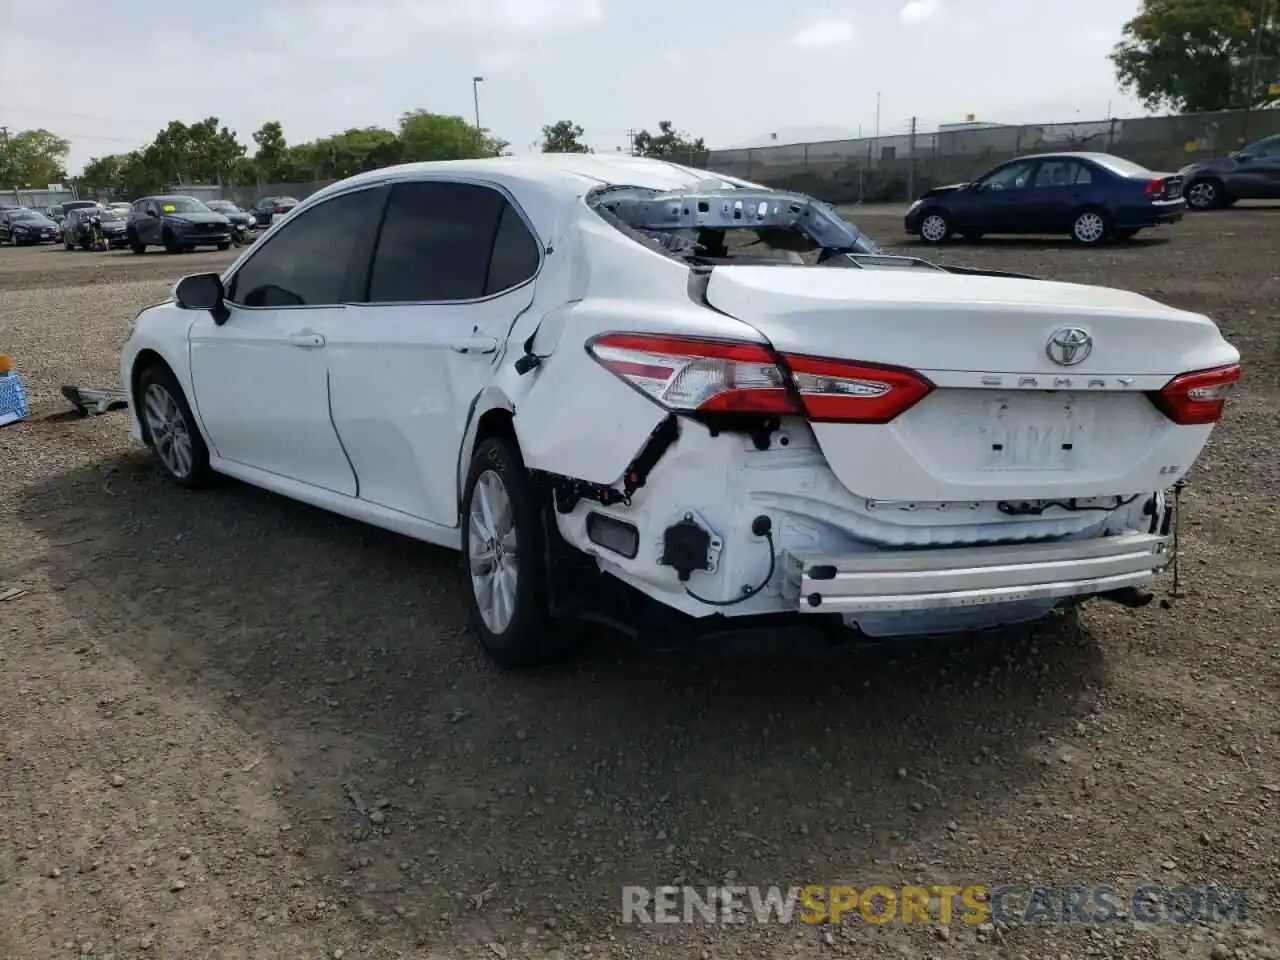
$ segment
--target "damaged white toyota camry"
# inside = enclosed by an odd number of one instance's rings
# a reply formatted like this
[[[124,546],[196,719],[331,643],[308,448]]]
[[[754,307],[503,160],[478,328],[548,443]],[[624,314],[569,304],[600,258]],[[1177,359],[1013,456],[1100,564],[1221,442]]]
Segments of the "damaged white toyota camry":
[[[885,636],[965,630],[1028,621],[1093,595],[1138,605],[1166,561],[1171,509],[1163,494],[1193,466],[1240,374],[1239,354],[1211,320],[1125,291],[933,265],[887,254],[823,202],[656,160],[583,154],[403,165],[356,176],[314,194],[222,273],[186,276],[169,300],[140,312],[120,357],[133,431],[179,484],[198,487],[219,473],[463,554],[475,632],[500,664],[530,664],[558,652],[565,632],[551,622],[566,616],[602,616],[633,630],[809,621]]]

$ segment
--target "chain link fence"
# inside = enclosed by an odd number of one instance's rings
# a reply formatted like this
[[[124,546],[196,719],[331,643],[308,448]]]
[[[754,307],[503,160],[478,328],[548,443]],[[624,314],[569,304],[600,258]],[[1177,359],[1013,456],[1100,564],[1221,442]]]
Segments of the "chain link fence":
[[[1159,172],[1172,172],[1199,159],[1220,156],[1264,136],[1280,133],[1280,111],[1263,109],[1162,117],[989,127],[710,152],[672,159],[779,188],[800,191],[833,203],[910,201],[932,186],[972,180],[999,163],[1033,152],[1092,151],[1116,154]]]

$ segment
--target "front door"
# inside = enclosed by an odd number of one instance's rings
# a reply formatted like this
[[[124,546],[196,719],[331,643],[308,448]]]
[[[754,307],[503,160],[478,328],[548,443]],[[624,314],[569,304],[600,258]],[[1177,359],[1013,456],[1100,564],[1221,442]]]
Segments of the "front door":
[[[1028,225],[1022,205],[1025,200],[1032,170],[1035,166],[1035,161],[1015,161],[997,169],[984,178],[978,185],[976,199],[969,208],[973,231],[977,232],[1000,233],[1020,233],[1033,232]]]
[[[509,197],[492,185],[441,180],[421,180],[393,186],[371,266],[366,302],[348,307],[348,320],[325,348],[330,368],[332,420],[360,479],[359,498],[450,528],[458,521],[457,469],[472,404],[500,362],[510,328],[531,303],[542,250],[531,228]]]
[[[378,187],[340,195],[314,206],[258,248],[225,280],[229,319],[220,326],[211,314],[201,315],[190,331],[191,361],[195,407],[219,457],[348,496],[356,495],[358,481],[331,420],[328,360],[331,339],[346,326],[351,270],[368,264],[369,238],[375,229],[384,193]]]

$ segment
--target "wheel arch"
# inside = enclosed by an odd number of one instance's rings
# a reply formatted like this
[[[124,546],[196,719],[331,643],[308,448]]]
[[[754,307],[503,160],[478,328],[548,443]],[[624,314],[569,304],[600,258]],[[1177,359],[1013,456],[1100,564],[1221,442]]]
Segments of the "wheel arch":
[[[461,518],[463,494],[472,458],[480,444],[491,437],[499,436],[508,438],[519,448],[520,444],[515,422],[515,405],[505,392],[494,386],[489,386],[476,395],[468,412],[468,425],[458,453],[458,461],[456,467],[456,498],[459,522]]]
[[[128,396],[130,405],[135,411],[139,409],[141,379],[144,372],[153,365],[161,365],[177,378],[177,373],[165,357],[155,349],[145,346],[133,357],[128,386]],[[150,445],[151,441],[145,418],[139,415],[138,420],[144,442]]]

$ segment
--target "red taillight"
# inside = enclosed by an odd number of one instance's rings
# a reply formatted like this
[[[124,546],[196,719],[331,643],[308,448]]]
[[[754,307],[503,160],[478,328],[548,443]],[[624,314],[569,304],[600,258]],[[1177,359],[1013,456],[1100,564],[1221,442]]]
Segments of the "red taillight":
[[[1174,378],[1151,398],[1157,407],[1176,423],[1184,425],[1211,424],[1221,419],[1225,402],[1233,387],[1240,380],[1241,370],[1239,363],[1226,366],[1183,374]]]
[[[1157,179],[1149,182],[1145,188],[1145,193],[1149,195],[1161,195],[1166,189],[1166,179]]]
[[[783,355],[778,358],[763,344],[674,336],[621,333],[600,336],[588,344],[588,352],[603,366],[663,407],[674,411],[804,415],[815,421],[885,424],[911,407],[929,392],[933,385],[918,374],[899,368],[807,356]]]
[[[276,206],[273,213],[282,214],[286,212],[286,208],[282,206]]]
[[[915,405],[933,389],[933,383],[913,371],[902,368],[849,361],[788,354],[783,357],[809,419],[816,421],[876,424],[888,423]]]

